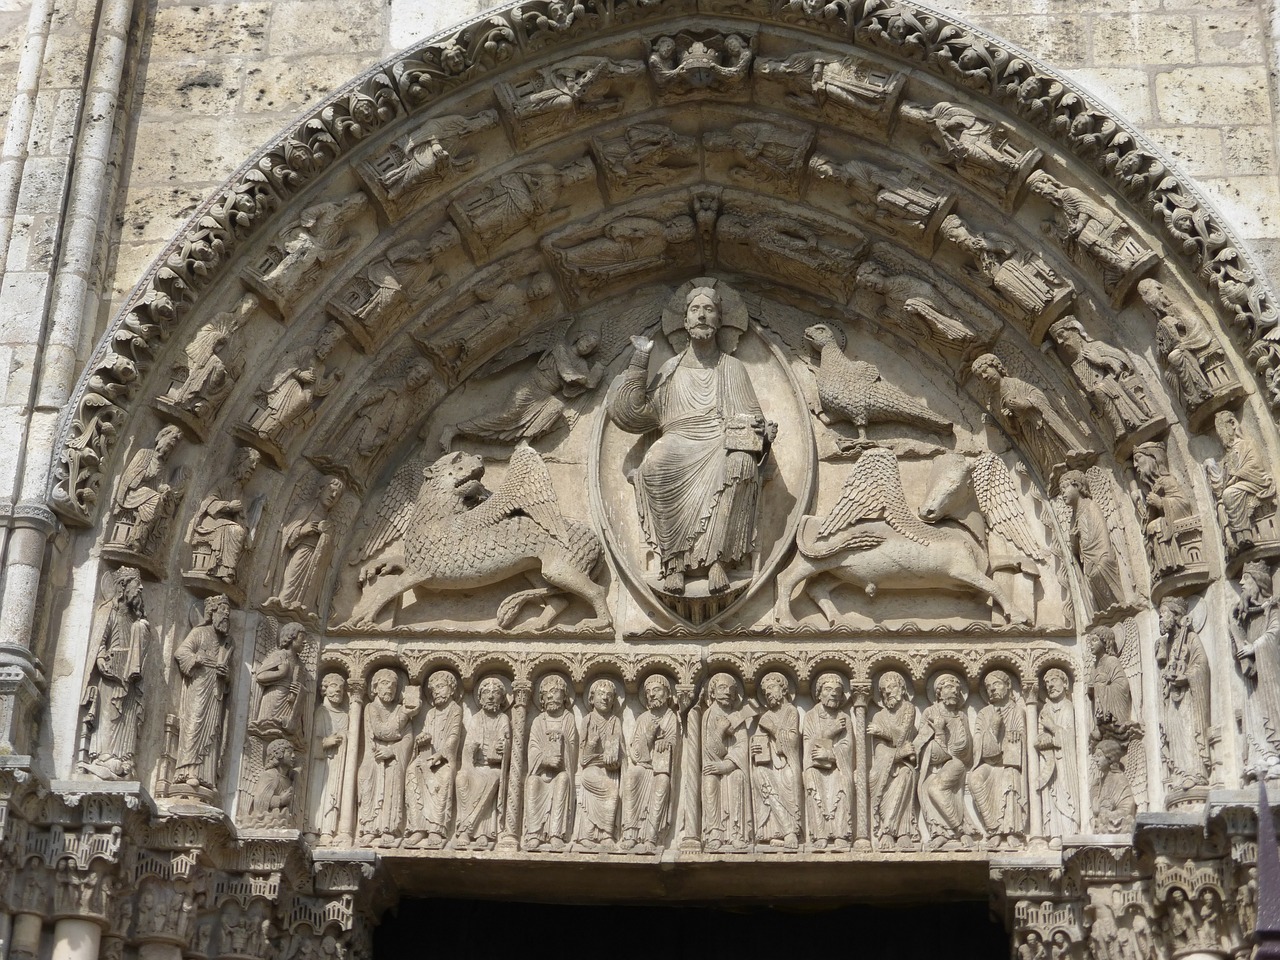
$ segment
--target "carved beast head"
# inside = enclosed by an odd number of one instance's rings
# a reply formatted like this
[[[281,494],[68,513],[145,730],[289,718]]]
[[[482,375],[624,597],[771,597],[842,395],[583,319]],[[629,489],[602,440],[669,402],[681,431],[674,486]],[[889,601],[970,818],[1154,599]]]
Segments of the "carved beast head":
[[[450,500],[463,501],[480,500],[487,492],[480,481],[485,471],[483,460],[476,455],[458,451],[441,457],[423,470],[424,487],[430,488],[436,495],[445,497]]]

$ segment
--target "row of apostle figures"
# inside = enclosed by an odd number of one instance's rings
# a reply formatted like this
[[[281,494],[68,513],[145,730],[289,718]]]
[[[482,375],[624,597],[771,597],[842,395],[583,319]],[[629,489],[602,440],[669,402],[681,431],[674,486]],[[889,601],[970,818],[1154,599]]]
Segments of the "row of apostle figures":
[[[985,675],[978,691],[985,703],[970,717],[968,684],[957,674],[944,670],[930,678],[927,707],[915,706],[910,683],[897,671],[882,672],[875,683],[875,709],[867,720],[868,811],[859,830],[854,765],[861,761],[846,677],[835,671],[820,673],[812,683],[813,706],[800,711],[793,681],[781,672],[767,673],[759,683],[758,703],[745,699],[739,678],[723,671],[709,678],[694,720],[681,720],[670,679],[656,672],[643,680],[634,719],[624,727],[621,683],[604,676],[590,682],[579,719],[569,681],[554,672],[541,677],[523,751],[513,733],[509,682],[493,673],[478,680],[471,718],[465,719],[458,678],[445,668],[428,675],[421,700],[391,667],[374,673],[364,714],[357,779],[356,838],[362,846],[490,850],[504,836],[530,851],[598,850],[652,854],[671,841],[678,809],[680,837],[697,837],[706,851],[734,852],[757,848],[849,851],[858,837],[881,851],[1016,846],[1030,834],[1029,792],[1035,790],[1041,830],[1059,836],[1079,830],[1081,810],[1075,721],[1067,674],[1056,667],[1044,673],[1042,709],[1030,715],[1009,672],[995,668]],[[349,737],[345,678],[332,672],[322,679],[308,792],[308,831],[320,843],[337,842]],[[1035,778],[1029,778],[1028,750],[1036,752]]]

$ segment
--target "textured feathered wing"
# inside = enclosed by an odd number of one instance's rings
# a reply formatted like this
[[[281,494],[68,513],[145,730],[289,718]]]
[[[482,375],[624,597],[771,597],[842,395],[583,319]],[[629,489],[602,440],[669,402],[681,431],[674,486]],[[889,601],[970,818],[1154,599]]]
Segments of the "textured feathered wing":
[[[863,520],[883,520],[902,536],[926,545],[931,542],[930,529],[907,505],[896,457],[888,448],[875,447],[862,453],[846,480],[840,498],[819,527],[819,536],[828,537]]]
[[[540,455],[526,443],[521,443],[513,450],[506,475],[495,494],[468,515],[468,523],[480,527],[492,525],[517,514],[527,515],[556,540],[562,543],[568,543],[568,531],[560,510],[550,475]]]
[[[394,474],[378,507],[371,531],[352,562],[359,563],[378,555],[387,547],[403,538],[415,509],[418,495],[424,482],[422,474],[425,462],[423,457],[413,457]]]
[[[994,454],[988,453],[977,458],[971,468],[973,488],[980,509],[990,529],[998,533],[1026,555],[1039,562],[1045,559],[1044,544],[1039,541],[1027,518],[1008,467]]]

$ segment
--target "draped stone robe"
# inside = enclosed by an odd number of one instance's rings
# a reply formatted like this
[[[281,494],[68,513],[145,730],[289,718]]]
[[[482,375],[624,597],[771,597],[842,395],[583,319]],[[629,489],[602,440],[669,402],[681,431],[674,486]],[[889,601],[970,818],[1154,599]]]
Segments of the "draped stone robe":
[[[443,707],[431,707],[425,715],[422,731],[417,738],[418,752],[410,765],[406,780],[407,827],[410,831],[434,834],[440,837],[447,835],[453,816],[455,775],[458,771],[462,732],[462,708],[457,702],[451,701]]]
[[[525,783],[524,836],[542,842],[568,839],[572,814],[573,773],[577,764],[578,734],[572,713],[567,709],[554,717],[546,712],[538,714],[531,726],[527,750],[527,775]]]

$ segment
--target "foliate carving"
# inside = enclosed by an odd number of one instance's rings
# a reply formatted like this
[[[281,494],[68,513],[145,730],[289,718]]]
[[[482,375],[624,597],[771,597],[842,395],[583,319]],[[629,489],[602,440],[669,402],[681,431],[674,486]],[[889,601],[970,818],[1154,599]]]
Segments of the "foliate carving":
[[[505,680],[496,675],[490,675],[481,680],[476,689],[476,697],[479,710],[467,725],[464,737],[462,756],[456,781],[457,801],[457,831],[451,844],[454,848],[486,850],[493,847],[506,813],[507,774],[511,759],[512,724],[508,712],[512,702]]]
[[[431,673],[425,684],[430,704],[424,718],[421,731],[414,739],[415,755],[410,764],[406,780],[407,830],[406,846],[441,850],[453,824],[455,778],[460,768],[463,728],[462,708],[458,701],[458,680],[450,671],[441,669]]]
[[[1002,361],[993,354],[984,354],[972,361],[971,370],[977,382],[982,401],[988,412],[1019,450],[1037,466],[1045,483],[1052,483],[1065,468],[1085,465],[1097,457],[1080,431],[1056,405],[1037,387],[1010,374]]]
[[[287,615],[314,618],[319,609],[319,598],[337,537],[344,526],[343,494],[346,485],[337,477],[320,477],[318,483],[309,484],[310,493],[304,487],[292,512],[277,537],[275,571],[267,582],[276,584],[276,592],[263,603],[264,609],[281,612]]]
[[[257,737],[284,736],[292,740],[300,740],[302,695],[304,678],[302,657],[307,641],[306,629],[301,624],[292,622],[278,625],[275,649],[270,651],[253,669],[253,679],[258,689],[257,705],[253,718],[249,724],[249,731]]]
[[[814,324],[804,331],[804,340],[810,351],[809,364],[815,375],[819,408],[815,413],[826,426],[843,420],[853,426],[857,434],[857,441],[865,441],[867,427],[872,424],[887,423],[904,424],[935,433],[948,434],[954,429],[951,421],[934,413],[922,402],[898,387],[883,380],[878,369],[869,362],[851,359],[845,355],[847,336],[837,324]]]
[[[618,687],[612,678],[602,677],[593,681],[587,692],[588,712],[582,726],[577,777],[578,789],[574,843],[575,848],[608,851],[614,849],[619,834],[618,827],[621,775],[626,748],[621,721],[618,715],[619,702]]]
[[[819,183],[826,182],[833,194],[840,197],[848,210],[883,231],[929,247],[942,222],[950,213],[955,201],[955,195],[940,193],[909,170],[894,172],[870,161],[859,159],[840,160],[822,153],[815,153],[809,163],[810,176]]]
[[[661,432],[631,476],[642,530],[660,563],[659,597],[675,607],[686,594],[709,598],[741,592],[748,583],[737,569],[754,550],[756,505],[761,481],[758,472],[778,427],[765,419],[743,363],[731,354],[748,319],[736,294],[701,278],[688,289],[679,320],[670,305],[664,315],[664,330],[678,352],[660,368],[651,388],[647,382],[652,339],[633,337],[635,349],[626,371],[619,379],[609,399],[608,414],[616,426],[629,433]]]
[[[1245,680],[1247,695],[1242,723],[1245,747],[1244,764],[1246,776],[1251,779],[1280,780],[1280,601],[1274,595],[1274,574],[1267,561],[1249,561],[1244,564],[1239,579],[1240,596],[1232,608],[1231,619],[1234,654]]]
[[[626,763],[622,786],[622,837],[618,848],[624,852],[654,854],[664,844],[671,813],[673,771],[676,767],[680,741],[680,725],[674,707],[674,694],[669,680],[661,674],[652,674],[643,682],[642,695],[645,712],[639,716],[626,747]]]
[[[841,619],[826,586],[811,582],[820,574],[830,574],[874,594],[878,589],[899,590],[937,589],[974,594],[995,604],[1007,620],[1025,622],[1028,613],[1017,609],[1004,588],[988,577],[987,543],[980,543],[970,531],[926,524],[907,502],[897,458],[888,447],[872,445],[854,451],[858,457],[844,482],[839,498],[824,517],[804,516],[796,535],[798,555],[778,577],[775,616],[781,625],[796,625],[791,605],[793,591],[802,585],[832,625]],[[1000,536],[1014,538],[1031,559],[1040,552],[1033,545],[1025,517],[1002,464],[987,463],[982,495],[988,511],[997,503],[1009,512],[999,517],[1004,529]],[[949,489],[973,482],[973,472],[961,461],[958,482],[939,483]],[[940,507],[932,508],[940,520]]]
[[[413,460],[397,473],[379,508],[376,524],[357,555],[361,593],[350,617],[353,623],[372,624],[386,606],[409,589],[455,590],[502,582],[539,564],[541,577],[532,588],[513,593],[501,603],[497,615],[499,626],[508,627],[516,621],[526,603],[542,600],[544,607],[533,628],[547,628],[567,606],[563,594],[579,597],[591,605],[594,617],[580,623],[581,629],[597,629],[612,623],[605,590],[591,578],[601,558],[600,540],[586,524],[562,515],[545,463],[532,448],[522,444],[514,450],[504,482],[491,496],[482,483],[485,467],[479,456],[457,453],[446,455],[420,471]]]
[[[465,194],[449,206],[450,213],[468,247],[477,258],[489,259],[502,244],[525,229],[543,226],[568,212],[567,195],[573,186],[595,178],[595,166],[589,158],[582,158],[559,167],[545,163],[524,167],[497,177],[491,182]]]
[[[136,568],[122,567],[110,576],[111,594],[99,614],[105,614],[95,628],[93,651],[81,700],[81,752],[78,770],[106,780],[128,779],[134,776],[138,736],[144,715],[143,666],[156,634],[146,617],[141,580]]]
[[[1043,833],[1051,837],[1061,837],[1074,834],[1081,828],[1080,763],[1076,732],[1077,728],[1074,708],[1070,694],[1070,680],[1064,670],[1054,667],[1045,672],[1043,679],[1044,698],[1037,717],[1038,728],[1032,745],[1038,754],[1039,777],[1034,789],[1038,790],[1043,818]]]
[[[174,652],[174,659],[181,677],[179,737],[175,758],[175,776],[169,794],[176,796],[188,796],[207,801],[215,799],[224,748],[224,727],[233,645],[229,634],[231,626],[231,604],[225,595],[216,595],[205,599],[200,618]]]
[[[255,396],[257,405],[247,422],[236,425],[233,431],[237,437],[262,451],[278,469],[285,469],[288,464],[288,449],[294,436],[312,422],[320,401],[331,393],[345,374],[339,367],[329,371],[328,359],[345,335],[341,326],[331,323],[323,330],[314,344],[297,349],[285,357],[276,372],[261,384]]]
[[[1045,231],[1059,238],[1069,255],[1082,257],[1093,264],[1100,274],[1103,286],[1114,306],[1121,306],[1141,278],[1155,269],[1160,259],[1137,238],[1127,220],[1080,189],[1066,186],[1044,171],[1036,171],[1026,180],[1030,190],[1056,208],[1054,219],[1044,223]]]
[[[804,749],[803,776],[806,832],[811,849],[841,852],[851,849],[855,803],[852,774],[854,761],[853,733],[847,708],[848,696],[845,678],[837,672],[824,672],[813,681],[814,708],[806,714],[803,727]]]
[[[1210,675],[1208,657],[1189,613],[1187,601],[1179,597],[1167,597],[1160,602],[1159,613],[1161,635],[1157,643],[1155,661],[1160,673],[1164,717],[1161,733],[1161,755],[1165,771],[1166,785],[1170,788],[1169,802],[1174,803],[1190,791],[1208,786],[1212,772],[1210,709]]]
[[[650,42],[648,68],[662,102],[675,102],[695,96],[713,95],[719,98],[745,99],[748,94],[747,79],[754,51],[754,38],[735,33],[694,33],[685,31],[672,36],[660,36]]]
[[[1154,411],[1146,396],[1145,387],[1126,352],[1091,338],[1074,316],[1067,316],[1056,321],[1048,330],[1062,358],[1072,371],[1098,417],[1107,423],[1118,446],[1125,447],[1160,433],[1168,426],[1166,420]]]
[[[1226,359],[1224,350],[1195,312],[1176,303],[1166,288],[1154,279],[1145,279],[1137,285],[1139,297],[1156,318],[1156,351],[1164,367],[1166,381],[1188,411],[1193,427],[1199,426],[1211,412],[1239,398],[1244,392]]]
[[[598,170],[603,176],[610,198],[615,201],[625,200],[642,191],[688,179],[700,166],[699,142],[692,137],[684,136],[667,124],[651,122],[631,124],[614,137],[593,137],[592,148]]]
[[[405,818],[405,777],[413,747],[412,720],[420,710],[417,688],[409,687],[402,698],[400,676],[391,668],[382,668],[375,673],[369,685],[369,700],[364,710],[363,753],[359,774],[359,837],[361,845],[389,847],[398,845],[402,836]]]
[[[908,122],[925,128],[932,142],[925,149],[925,155],[936,162],[952,167],[964,178],[985,188],[1005,204],[1007,210],[1011,208],[1023,183],[1042,156],[1041,152],[1019,138],[1010,127],[980,116],[962,105],[940,100],[930,107],[908,102],[901,105],[898,115]]]
[[[320,703],[315,707],[311,733],[310,779],[307,792],[308,811],[306,827],[307,834],[322,844],[333,843],[338,833],[342,799],[343,777],[348,751],[356,748],[355,731],[351,729],[350,706],[347,694],[347,679],[341,674],[331,671],[322,677],[319,685]]]
[[[477,156],[464,150],[473,136],[498,125],[498,116],[495,110],[484,110],[472,115],[449,115],[431,118],[395,140],[383,151],[360,165],[361,175],[392,221],[398,221],[429,194],[456,181],[460,174],[474,167]]]
[[[521,150],[558,137],[585,121],[596,122],[621,111],[624,105],[626,88],[634,84],[634,76],[644,70],[644,62],[632,60],[613,60],[595,55],[564,58],[517,83],[500,82],[495,88],[499,104],[514,133],[517,145]]]
[[[191,439],[204,443],[210,425],[234,387],[243,369],[245,346],[237,335],[260,310],[260,302],[254,294],[245,294],[232,310],[218,314],[198,330],[184,349],[184,359],[175,363],[171,375],[171,385],[165,395],[155,399],[154,405],[160,415],[180,425]]]
[[[1068,310],[1074,302],[1076,291],[1070,282],[1066,280],[1036,250],[1019,250],[1015,242],[999,233],[975,231],[957,215],[951,213],[940,223],[939,234],[942,239],[956,246],[973,265],[979,282],[998,291],[1014,313],[1030,323],[1031,341],[1038,343],[1043,340],[1051,323]]]
[[[112,512],[103,544],[103,555],[110,559],[137,567],[160,579],[164,574],[162,559],[166,554],[171,521],[187,489],[189,475],[184,466],[169,470],[168,459],[181,442],[181,430],[175,425],[165,425],[158,433],[153,447],[136,451],[118,480],[112,498]]]
[[[1276,526],[1276,492],[1275,481],[1254,441],[1247,436],[1234,413],[1223,409],[1214,417],[1215,428],[1224,451],[1221,463],[1212,458],[1205,461],[1205,471],[1217,503],[1218,520],[1229,556],[1234,557],[1249,549],[1268,550],[1280,545],[1280,532]]]
[[[919,758],[921,814],[930,849],[952,850],[972,847],[979,834],[964,805],[964,788],[974,755],[973,737],[964,708],[967,693],[963,680],[955,673],[943,672],[936,675],[930,686],[930,705],[922,711],[920,729],[914,745]]]
[[[1028,829],[1028,810],[1026,772],[1027,754],[1027,736],[1025,706],[1016,691],[1013,680],[1005,670],[993,670],[983,678],[982,689],[988,702],[977,714],[974,731],[974,766],[968,776],[968,786],[980,826],[988,843],[994,847],[1004,846],[1015,847],[1025,840]]]
[[[367,386],[361,393],[356,407],[346,422],[324,446],[323,450],[307,456],[319,470],[343,478],[356,493],[363,493],[371,476],[380,465],[388,451],[400,440],[408,427],[443,394],[443,387],[436,378],[432,366],[423,359],[409,359],[402,362],[398,371]]]
[[[250,498],[245,489],[261,461],[261,454],[254,448],[239,448],[227,475],[205,495],[188,525],[184,539],[191,550],[190,562],[182,577],[187,586],[204,593],[224,593],[242,603],[245,591],[241,585],[241,562],[251,544],[250,532],[256,525],[263,503],[264,497]]]
[[[1140,497],[1135,497],[1140,518],[1143,522],[1148,556],[1154,575],[1162,590],[1207,581],[1207,564],[1204,557],[1202,523],[1183,481],[1172,470],[1164,441],[1149,441],[1135,446],[1132,456],[1134,468],[1140,490]]]
[[[538,683],[538,705],[541,709],[532,722],[527,743],[527,775],[525,781],[522,848],[533,852],[543,847],[552,852],[560,852],[568,846],[573,812],[574,778],[578,764],[579,746],[578,732],[572,710],[572,697],[567,681],[560,674],[547,674]]]
[[[781,59],[758,58],[753,66],[754,74],[785,91],[786,102],[834,119],[887,126],[905,83],[904,76],[853,57],[837,57],[827,52],[803,52]]]
[[[245,282],[276,306],[287,319],[291,318],[295,303],[319,286],[324,269],[342,262],[362,244],[363,238],[357,228],[369,205],[365,193],[357,191],[340,200],[320,202],[305,209],[294,222],[283,229],[259,260],[244,276]]]
[[[461,436],[502,443],[533,440],[553,432],[562,425],[572,426],[578,421],[579,409],[578,398],[586,396],[598,386],[604,373],[604,365],[594,358],[599,351],[600,335],[591,331],[581,333],[571,339],[519,344],[515,356],[522,360],[544,348],[534,368],[502,405],[445,428],[439,444],[444,451],[451,451],[455,438]],[[484,368],[483,373],[498,373],[514,360],[508,355],[501,356]]]

